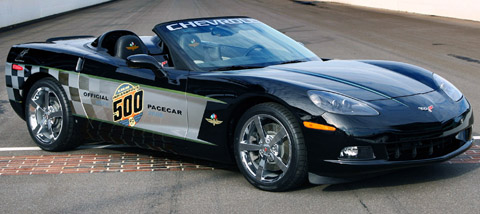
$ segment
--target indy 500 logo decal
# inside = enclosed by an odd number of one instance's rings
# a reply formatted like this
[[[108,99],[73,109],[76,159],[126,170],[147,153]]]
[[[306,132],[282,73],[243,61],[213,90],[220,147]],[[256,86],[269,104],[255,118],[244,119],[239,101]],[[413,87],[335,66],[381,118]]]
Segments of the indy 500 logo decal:
[[[128,126],[135,126],[140,120],[143,114],[143,97],[144,91],[138,86],[134,86],[128,83],[122,83],[116,90],[112,98],[113,112],[113,121],[118,122],[123,125]]]

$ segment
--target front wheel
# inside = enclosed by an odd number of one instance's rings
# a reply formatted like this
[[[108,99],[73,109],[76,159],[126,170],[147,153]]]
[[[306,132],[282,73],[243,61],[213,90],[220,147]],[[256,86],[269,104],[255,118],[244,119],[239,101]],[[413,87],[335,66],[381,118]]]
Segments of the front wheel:
[[[74,120],[71,112],[71,108],[68,104],[68,99],[61,85],[54,78],[45,78],[36,82],[31,88],[27,96],[25,110],[25,117],[29,132],[32,138],[38,146],[44,150],[51,151],[61,151],[74,148],[81,143],[81,136],[79,136],[74,128]]]
[[[269,191],[283,191],[297,187],[305,182],[307,175],[307,162],[306,151],[303,136],[298,122],[289,110],[279,104],[273,103],[263,103],[250,108],[240,119],[235,132],[235,138],[234,151],[237,164],[240,170],[248,181],[257,188]]]

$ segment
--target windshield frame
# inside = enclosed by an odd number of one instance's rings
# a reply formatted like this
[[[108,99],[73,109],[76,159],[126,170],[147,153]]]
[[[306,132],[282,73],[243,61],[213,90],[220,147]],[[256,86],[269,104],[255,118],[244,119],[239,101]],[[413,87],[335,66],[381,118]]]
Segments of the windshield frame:
[[[172,53],[172,55],[176,55],[183,63],[187,67],[183,68],[178,68],[176,69],[195,71],[202,71],[206,72],[213,71],[224,71],[226,67],[217,67],[217,69],[211,69],[211,67],[202,67],[197,65],[180,46],[175,37],[169,34],[170,31],[176,31],[172,30],[169,31],[165,30],[169,25],[171,29],[176,24],[177,24],[176,28],[178,28],[178,23],[192,22],[204,20],[234,19],[249,19],[253,20],[257,23],[261,23],[272,30],[276,31],[279,33],[296,42],[295,40],[262,22],[252,18],[245,16],[223,16],[219,17],[207,17],[188,19],[176,20],[162,23],[158,24],[153,28],[153,32],[157,34],[167,45]],[[288,63],[288,61],[280,61],[276,63],[263,63],[247,65],[235,65],[231,67],[239,67],[230,70],[237,70],[241,67],[244,67],[244,69],[250,69],[247,67],[256,68]],[[318,56],[307,48],[301,45],[313,55],[309,58],[305,58],[305,61],[322,61]]]

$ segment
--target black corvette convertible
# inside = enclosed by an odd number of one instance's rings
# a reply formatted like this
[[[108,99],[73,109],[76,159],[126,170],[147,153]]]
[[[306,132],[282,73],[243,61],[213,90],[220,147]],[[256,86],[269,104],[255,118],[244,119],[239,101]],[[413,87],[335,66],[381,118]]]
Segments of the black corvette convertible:
[[[134,145],[145,148],[227,163],[236,163],[248,181],[262,190],[281,191],[293,188],[303,183],[306,179],[315,184],[340,182],[396,169],[444,161],[462,153],[472,145],[472,125],[474,120],[471,105],[457,88],[439,75],[415,66],[398,62],[365,60],[361,61],[321,59],[299,43],[257,20],[246,17],[216,17],[171,21],[154,26],[155,36],[139,36],[128,30],[109,31],[98,37],[78,36],[49,39],[45,42],[27,43],[13,46],[8,55],[6,67],[6,87],[11,105],[19,116],[25,120],[30,134],[38,146],[47,151],[58,151],[71,149],[86,141],[101,141]]]

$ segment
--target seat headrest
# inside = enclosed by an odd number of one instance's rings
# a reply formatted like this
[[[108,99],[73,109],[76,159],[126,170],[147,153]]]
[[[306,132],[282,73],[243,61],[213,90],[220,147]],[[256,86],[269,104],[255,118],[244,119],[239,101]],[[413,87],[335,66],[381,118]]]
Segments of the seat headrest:
[[[185,34],[180,37],[180,44],[183,49],[194,49],[200,45],[201,41],[199,37],[193,34]]]
[[[191,58],[194,60],[204,60],[204,54],[203,49],[202,42],[199,37],[193,34],[185,34],[179,37],[179,44],[182,48],[187,54]]]
[[[116,42],[115,47],[115,51],[114,49],[115,55],[113,56],[118,57],[124,59],[131,55],[138,54],[148,54],[148,50],[144,44],[138,36],[134,35],[124,35],[126,36],[121,36]]]

